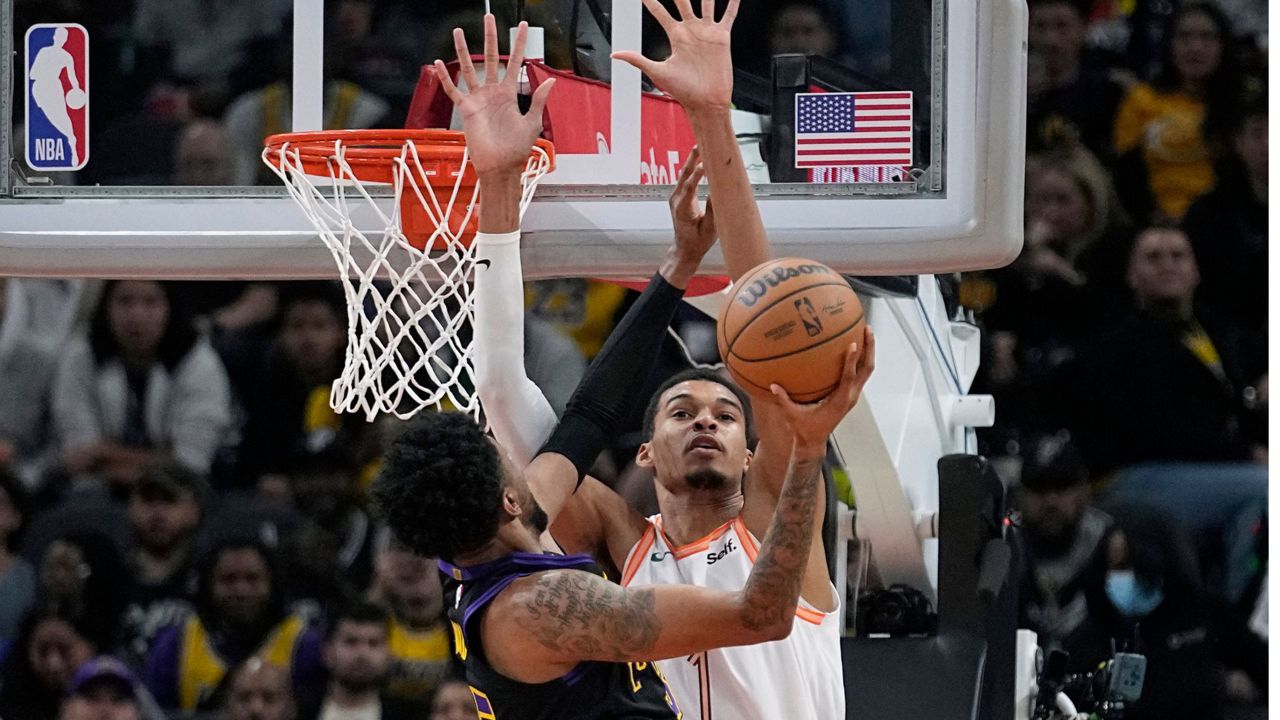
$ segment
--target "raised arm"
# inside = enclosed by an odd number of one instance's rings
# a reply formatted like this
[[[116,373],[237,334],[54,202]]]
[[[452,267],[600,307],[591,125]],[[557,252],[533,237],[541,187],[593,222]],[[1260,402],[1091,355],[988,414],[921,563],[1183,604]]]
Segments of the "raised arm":
[[[523,354],[523,291],[518,229],[504,234],[477,234],[477,267],[474,288],[476,299],[475,344],[477,390],[486,416],[495,436],[519,466],[528,465],[550,436],[558,421],[548,401],[526,373]],[[671,285],[684,289],[704,254],[716,240],[714,214],[710,202],[704,211],[698,207],[696,188],[705,175],[696,147],[682,170],[670,201],[676,239],[660,272]],[[510,196],[488,197],[503,192],[481,183],[481,208],[492,202],[510,205]],[[545,510],[549,501],[538,498]]]
[[[550,436],[557,422],[554,411],[539,387],[528,377],[524,361],[524,320],[522,276],[518,230],[504,234],[479,233],[475,239],[477,260],[474,285],[475,307],[474,338],[476,387],[485,416],[497,440],[519,466],[527,465]],[[487,186],[481,183],[481,216],[490,201],[486,196]]]
[[[696,15],[689,0],[676,0],[680,20],[673,18],[658,0],[644,0],[644,5],[666,32],[672,51],[668,59],[658,63],[632,52],[618,52],[614,56],[640,69],[683,106],[693,126],[707,172],[710,194],[722,213],[717,219],[724,257],[731,277],[736,280],[758,265],[772,258],[772,251],[734,133],[731,116],[733,70],[729,43],[740,0],[730,0],[722,19],[715,21],[713,0],[702,0],[700,17]],[[781,489],[792,439],[790,429],[775,404],[752,388],[745,388],[756,398],[755,409],[760,438],[744,488],[744,518],[752,532],[762,531]],[[825,584],[814,581],[818,592],[825,592]],[[815,543],[820,542],[820,533],[815,532]]]
[[[658,63],[631,51],[614,53],[613,57],[629,63],[644,72],[660,88],[679,102],[689,117],[702,153],[711,195],[724,213],[717,220],[729,273],[734,280],[773,256],[742,158],[732,123],[733,68],[730,53],[730,34],[741,0],[730,0],[722,18],[716,22],[714,0],[702,0],[701,17],[696,15],[689,0],[675,1],[682,20],[675,20],[658,0],[644,0],[644,5],[666,32],[672,52],[668,59]]]
[[[616,328],[571,399],[559,428],[548,438],[545,452],[530,463],[525,475],[538,502],[551,521],[559,541],[562,533],[554,524],[595,459],[616,432],[616,425],[632,401],[631,384],[651,367],[685,288],[715,238],[711,220],[696,209],[695,190],[702,173],[696,162],[686,168],[672,206],[681,210],[678,238],[653,281]],[[541,127],[541,115],[550,87],[540,85],[528,114],[520,114],[516,101],[516,71],[522,61],[526,30],[521,24],[504,79],[498,80],[497,32],[494,17],[485,17],[485,81],[479,82],[462,30],[454,30],[455,50],[469,90],[465,94],[455,86],[442,62],[435,63],[442,87],[460,110],[472,160],[481,183],[480,254],[492,263],[479,271],[477,281],[485,286],[477,310],[480,324],[516,324],[512,298],[518,278],[519,175]],[[540,393],[528,392],[522,367],[522,343],[509,343],[505,350],[494,348],[493,337],[481,337],[498,355],[481,358],[482,398],[500,441],[521,460],[527,460],[551,415]],[[604,513],[643,522],[623,501],[602,485],[589,480],[580,508],[570,514],[579,526],[571,533],[592,552],[603,538]],[[497,398],[492,383],[497,374],[516,377],[520,398]],[[494,327],[481,328],[482,336]]]
[[[482,630],[490,660],[500,672],[523,682],[542,682],[558,677],[578,662],[589,660],[623,662],[676,657],[719,647],[750,644],[784,638],[792,629],[802,578],[808,562],[820,486],[820,467],[826,451],[826,438],[857,399],[864,378],[854,352],[848,352],[840,387],[822,404],[794,405],[780,388],[773,389],[796,436],[779,502],[745,588],[734,593],[684,585],[624,588],[582,571],[556,571],[525,577],[495,601],[494,610],[487,615]]]

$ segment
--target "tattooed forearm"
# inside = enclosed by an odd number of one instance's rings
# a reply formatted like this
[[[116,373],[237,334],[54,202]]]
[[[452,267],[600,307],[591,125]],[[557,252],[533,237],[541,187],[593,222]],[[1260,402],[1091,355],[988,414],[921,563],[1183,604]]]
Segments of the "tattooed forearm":
[[[743,592],[743,624],[756,631],[792,622],[803,576],[813,542],[813,531],[821,465],[821,459],[798,459],[793,456],[774,514],[759,554]]]
[[[648,589],[626,590],[599,577],[581,571],[561,571],[539,574],[531,593],[526,596],[524,609],[528,614],[531,628],[540,644],[552,651],[569,653],[582,658],[643,656],[655,643],[662,628],[655,610],[654,592]]]

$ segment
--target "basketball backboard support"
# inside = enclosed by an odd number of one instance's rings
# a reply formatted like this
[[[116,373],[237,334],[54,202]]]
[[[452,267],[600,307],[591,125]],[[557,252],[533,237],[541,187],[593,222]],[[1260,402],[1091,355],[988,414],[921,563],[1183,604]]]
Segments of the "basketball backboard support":
[[[998,266],[1012,259],[1021,248],[1024,138],[1026,9],[1023,0],[868,0],[859,11],[879,8],[887,18],[880,39],[884,57],[828,60],[793,55],[769,60],[766,15],[776,4],[747,1],[735,31],[735,53],[745,57],[739,83],[744,152],[753,153],[759,203],[777,253],[815,258],[851,274],[894,274],[949,271]],[[12,118],[21,118],[23,94],[5,86],[0,96],[0,274],[61,277],[258,278],[332,277],[334,263],[282,188],[268,186],[51,185],[31,183],[13,152]],[[557,173],[546,179],[525,219],[524,265],[528,276],[644,277],[655,267],[670,238],[665,186],[642,184],[641,74],[624,64],[600,59],[609,50],[654,48],[640,0],[546,0],[527,3],[551,26],[567,13],[591,17],[604,6],[593,27],[608,26],[608,48],[580,33],[573,36],[574,69],[608,75],[609,107],[607,148],[593,154],[559,154]],[[809,91],[911,91],[912,163],[894,182],[872,182],[856,174],[829,173],[823,180],[855,179],[860,182],[815,182],[813,173],[796,180],[794,157],[778,150],[794,133],[797,94]],[[292,21],[293,130],[322,126],[328,48],[324,34],[337,32],[323,0],[273,0]],[[2,83],[23,82],[18,47],[29,23],[80,20],[93,31],[92,18],[41,17],[38,9],[18,18],[13,0],[0,0],[0,43],[5,65]],[[717,249],[703,266],[708,274],[724,270]],[[375,219],[356,215],[354,223],[373,223]],[[858,39],[838,38],[841,48]],[[478,20],[481,2],[469,14]],[[93,88],[111,88],[95,78]]]

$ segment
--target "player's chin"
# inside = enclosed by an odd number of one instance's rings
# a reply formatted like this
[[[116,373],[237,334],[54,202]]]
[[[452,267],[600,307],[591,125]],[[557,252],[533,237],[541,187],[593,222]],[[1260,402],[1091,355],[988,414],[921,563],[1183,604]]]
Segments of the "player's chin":
[[[700,467],[691,467],[687,468],[684,478],[688,487],[695,490],[721,490],[727,488],[731,481],[730,476],[717,467],[711,466],[704,466]]]

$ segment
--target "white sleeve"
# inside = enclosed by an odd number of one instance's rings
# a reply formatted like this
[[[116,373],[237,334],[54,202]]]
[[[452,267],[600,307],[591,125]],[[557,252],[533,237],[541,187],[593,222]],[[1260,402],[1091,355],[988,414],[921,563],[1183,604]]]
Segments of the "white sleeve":
[[[499,235],[480,233],[475,238],[477,257],[474,288],[475,299],[474,347],[477,390],[485,416],[497,440],[520,466],[527,465],[549,437],[557,424],[557,418],[548,400],[527,375],[524,362],[524,319],[522,274],[519,244],[520,232]]]

